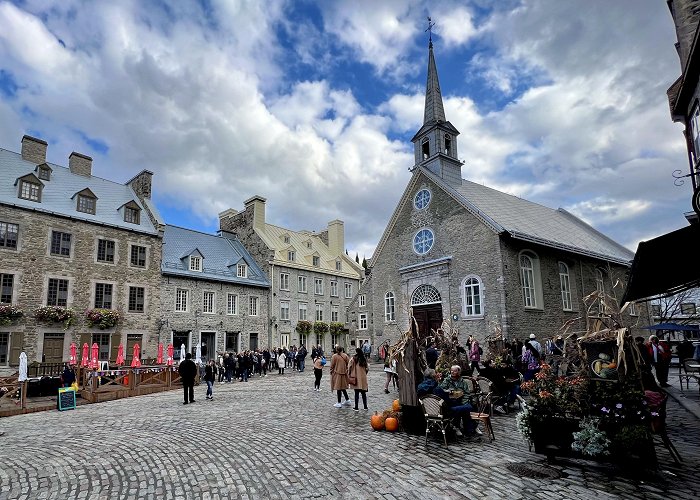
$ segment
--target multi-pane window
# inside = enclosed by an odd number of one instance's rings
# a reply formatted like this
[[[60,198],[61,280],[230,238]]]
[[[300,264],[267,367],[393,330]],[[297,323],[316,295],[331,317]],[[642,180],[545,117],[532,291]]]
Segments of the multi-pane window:
[[[652,304],[651,307],[652,316],[657,317],[661,316],[661,305],[659,304]]]
[[[111,240],[98,239],[97,257],[97,261],[99,262],[114,263],[115,249],[115,242]]]
[[[324,304],[320,303],[316,303],[318,304],[315,304],[315,321],[324,321],[323,316],[323,314]]]
[[[8,363],[9,345],[9,333],[0,333],[0,365],[4,365]]]
[[[189,291],[185,289],[181,289],[177,288],[176,293],[175,312],[186,312],[188,309],[188,305]]]
[[[134,208],[130,207],[125,207],[124,216],[124,221],[130,223],[139,224],[140,217],[140,213],[139,209]]]
[[[131,251],[130,262],[132,266],[139,267],[146,267],[146,247],[135,245],[131,245]]]
[[[313,256],[312,259],[312,263],[314,267],[319,267],[320,265],[320,257],[318,256]]]
[[[47,168],[38,168],[38,175],[39,179],[44,180],[50,180],[51,170]]]
[[[337,297],[338,295],[338,284],[336,280],[332,280],[331,282],[330,280],[330,295],[333,297]]]
[[[315,278],[314,281],[314,294],[317,295],[322,295],[324,294],[323,283],[323,278]]]
[[[307,291],[307,280],[306,276],[299,276],[298,279],[298,291],[304,293],[308,292]]]
[[[283,238],[283,240],[285,244],[289,244],[290,242],[290,237],[286,235]]]
[[[258,308],[259,298],[256,296],[251,296],[250,298],[249,305],[250,303],[249,314],[251,316],[257,316],[258,314]]]
[[[534,274],[534,267],[532,259],[526,255],[520,255],[520,266],[523,298],[525,307],[533,308],[537,307]]]
[[[482,316],[481,291],[481,283],[478,277],[469,277],[464,280],[463,294],[464,312],[465,316]]]
[[[385,294],[385,321],[390,322],[395,320],[395,297],[393,292],[390,291]]]
[[[203,302],[202,313],[215,313],[215,293],[210,291],[204,291],[203,294]]]
[[[41,186],[38,184],[26,181],[21,181],[20,198],[32,201],[40,201],[41,190]]]
[[[290,305],[289,301],[281,301],[280,304],[280,319],[283,320],[289,320],[290,318]]]
[[[47,306],[57,306],[66,307],[67,304],[69,281],[64,279],[50,278],[48,282],[47,299]]]
[[[238,264],[237,267],[237,277],[242,278],[246,278],[247,276],[247,265],[245,264]]]
[[[281,273],[280,276],[280,289],[283,290],[289,290],[289,274],[287,273]]]
[[[367,313],[360,313],[359,316],[358,330],[367,330]]]
[[[17,248],[18,234],[18,225],[4,222],[0,222],[0,247],[15,249]]]
[[[129,312],[144,312],[145,300],[145,288],[141,287],[129,286],[128,309]]]
[[[680,307],[682,316],[683,315],[692,315],[696,314],[696,304],[691,302],[686,302],[688,303],[681,303]],[[630,314],[632,314],[631,311]]]
[[[365,307],[366,305],[366,297],[364,294],[360,294],[358,298],[358,303],[359,307]]]
[[[201,272],[202,270],[202,260],[200,256],[190,256],[190,261],[189,270],[192,271]]]
[[[298,305],[298,319],[301,321],[306,321],[307,319],[307,303],[301,302]]]
[[[0,274],[0,303],[8,304],[12,303],[13,290],[14,282],[14,274]]]
[[[638,313],[636,309],[636,304],[635,302],[631,302],[629,305],[628,309],[630,316],[637,316],[638,314]]]
[[[331,308],[331,322],[338,322],[339,320],[339,306],[337,305],[332,305]],[[336,343],[332,344],[335,345],[335,344]]]
[[[568,267],[565,263],[561,262],[559,264],[560,290],[561,292],[562,304],[563,310],[568,311],[572,310],[572,300],[570,282],[569,271]]]
[[[350,283],[345,283],[344,286],[345,294],[345,298],[352,298],[352,284]]]
[[[110,346],[110,333],[93,333],[92,338],[92,342],[97,344],[99,348],[99,361],[108,361],[110,352],[109,350]]]
[[[66,256],[70,256],[71,238],[71,234],[57,231],[52,231],[50,253],[53,255]]]
[[[335,269],[339,271],[343,270],[342,269],[342,264],[340,260],[337,260],[335,263]]]
[[[113,285],[106,283],[95,283],[95,297],[94,306],[95,308],[110,309],[112,308],[113,296]]]
[[[290,262],[295,260],[295,251],[291,250],[290,249],[287,253],[288,261],[290,261]]]
[[[227,295],[227,315],[238,315],[238,295],[229,293]]]
[[[78,195],[77,206],[77,211],[85,213],[94,214],[96,213],[96,202],[95,198],[83,195]]]

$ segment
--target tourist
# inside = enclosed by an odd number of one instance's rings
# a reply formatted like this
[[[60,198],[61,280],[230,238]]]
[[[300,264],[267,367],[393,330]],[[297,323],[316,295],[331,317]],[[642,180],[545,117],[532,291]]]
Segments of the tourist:
[[[74,371],[67,362],[64,366],[64,370],[61,376],[61,381],[64,388],[71,387],[76,380],[76,376]]]
[[[393,382],[394,388],[396,388],[396,384],[395,375],[397,374],[396,369],[396,360],[392,358],[392,352],[390,351],[386,356],[384,360],[384,370],[386,378],[385,383],[384,391],[387,395],[390,392],[388,388],[390,382]]]
[[[301,345],[298,351],[296,356],[298,369],[299,372],[303,372],[305,368],[305,357],[307,356],[308,352],[305,346]]]
[[[226,353],[224,357],[224,362],[226,382],[229,383],[232,381],[232,377],[235,371],[236,365],[236,359],[232,354]]]
[[[207,384],[206,397],[207,400],[213,400],[213,385],[216,379],[216,365],[214,360],[210,360],[205,367],[205,371],[204,380]]]
[[[365,340],[364,344],[362,346],[362,351],[364,355],[367,360],[370,359],[371,350],[371,346],[369,342],[369,340]]]
[[[270,351],[269,370],[272,371],[273,369],[277,369],[277,353],[278,349],[275,347]]]
[[[184,404],[193,403],[195,402],[194,395],[194,383],[197,372],[197,367],[192,358],[192,353],[187,352],[184,361],[181,362],[178,367],[178,371],[180,375],[183,386],[184,396]]]
[[[331,383],[331,389],[337,393],[337,403],[333,406],[340,409],[343,405],[348,406],[351,404],[347,391],[348,385],[347,369],[350,361],[348,356],[344,353],[344,349],[340,346],[336,346],[336,353],[332,356],[330,365]],[[341,395],[346,399],[341,405]]]
[[[536,340],[536,336],[533,332],[529,337],[529,342],[531,346],[535,348],[540,356],[541,357],[543,353],[543,349],[541,344]]]
[[[425,355],[428,368],[436,369],[435,368],[439,355],[434,343],[432,342],[426,350]]]
[[[280,349],[278,353],[277,359],[278,367],[278,374],[283,376],[286,365],[286,357],[285,353],[283,349]]]
[[[654,368],[658,382],[661,387],[669,387],[668,380],[668,375],[672,354],[669,346],[667,342],[663,341],[660,342],[656,335],[650,335],[647,347],[651,364]]]
[[[314,359],[313,363],[315,380],[314,385],[314,391],[321,392],[320,384],[322,376],[322,372],[323,366],[322,362],[323,360],[322,356],[318,356]]]
[[[478,374],[479,372],[479,363],[481,358],[481,354],[483,351],[478,342],[471,334],[468,341],[469,347],[470,372],[470,376],[473,375],[475,368]]]
[[[364,353],[364,350],[360,348],[356,348],[356,353],[349,362],[348,371],[351,377],[354,377],[354,383],[351,383],[354,389],[355,395],[355,402],[354,411],[359,411],[359,407],[358,407],[360,394],[362,398],[364,410],[368,410],[367,403],[367,398],[368,384],[367,375],[369,368],[367,360]]]
[[[422,382],[417,386],[417,392],[418,398],[422,398],[430,394],[434,394],[435,390],[439,384],[439,379],[438,374],[435,369],[431,368],[427,368],[423,373],[424,378]]]
[[[523,378],[525,382],[533,379],[537,371],[539,371],[540,359],[540,352],[532,345],[531,341],[527,341],[524,346],[525,351],[522,357],[522,362],[525,370]]]
[[[458,365],[453,365],[450,370],[450,376],[445,378],[441,383],[438,388],[447,393],[446,395],[440,394],[437,395],[447,396],[445,400],[450,409],[450,414],[453,415],[453,422],[455,426],[457,437],[464,435],[460,430],[460,420],[462,421],[464,432],[468,436],[476,434],[481,435],[482,433],[478,428],[477,424],[471,418],[470,414],[474,409],[472,405],[468,403],[468,395],[471,390],[469,386],[470,382],[466,381],[461,378],[461,367]]]
[[[218,381],[219,383],[223,383],[225,379],[225,373],[226,371],[224,361],[224,355],[220,352],[217,358],[218,372]]]

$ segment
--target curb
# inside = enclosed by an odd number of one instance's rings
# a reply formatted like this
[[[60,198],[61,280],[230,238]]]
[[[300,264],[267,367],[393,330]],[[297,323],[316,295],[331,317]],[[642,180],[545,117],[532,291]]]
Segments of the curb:
[[[669,396],[673,398],[676,401],[684,408],[695,416],[700,421],[700,403],[697,402],[686,397],[684,392],[678,389],[674,385],[665,389]]]

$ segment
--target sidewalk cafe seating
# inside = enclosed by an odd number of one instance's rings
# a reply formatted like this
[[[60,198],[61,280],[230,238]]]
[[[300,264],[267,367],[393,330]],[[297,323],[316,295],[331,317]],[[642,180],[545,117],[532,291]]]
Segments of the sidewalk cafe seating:
[[[651,424],[652,434],[659,437],[673,459],[679,466],[682,461],[681,457],[675,447],[672,443],[667,433],[666,420],[667,415],[666,410],[666,405],[668,400],[668,396],[664,395],[663,399],[659,405],[655,408],[650,402],[650,409],[655,410],[658,414],[658,416],[652,417]]]
[[[686,359],[681,363],[679,365],[679,375],[680,387],[683,391],[683,381],[685,379],[686,387],[689,391],[689,384],[691,379],[695,381],[698,385],[700,391],[700,361],[690,358],[691,359]]]
[[[470,412],[471,419],[482,423],[484,427],[485,433],[491,441],[496,440],[491,422],[491,414],[486,410],[492,406],[490,399],[491,393],[481,395],[485,397],[478,398],[477,412]],[[482,379],[482,382],[489,379]]]
[[[436,395],[429,394],[419,400],[424,413],[426,424],[426,434],[425,445],[427,446],[429,432],[433,429],[437,428],[442,433],[444,441],[446,447],[448,447],[446,436],[446,430],[453,427],[452,420],[449,414],[449,409],[446,405],[444,400]]]

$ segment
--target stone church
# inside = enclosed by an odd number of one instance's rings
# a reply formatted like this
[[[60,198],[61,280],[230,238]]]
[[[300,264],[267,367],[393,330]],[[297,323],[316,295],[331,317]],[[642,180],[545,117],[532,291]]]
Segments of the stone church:
[[[539,337],[554,336],[564,323],[586,313],[582,298],[596,290],[621,294],[622,288],[612,288],[617,279],[625,280],[633,253],[565,210],[550,208],[462,179],[457,139],[459,131],[446,119],[431,40],[429,54],[423,125],[413,138],[415,157],[412,176],[377,246],[369,272],[350,308],[350,336],[359,342],[367,338],[375,345],[396,340],[401,332],[408,331],[412,315],[421,330],[440,328],[458,329],[461,342],[471,333],[482,340],[500,326],[506,338],[527,338],[532,332]],[[630,325],[648,325],[647,308],[632,304],[627,310]],[[585,322],[578,321],[573,330],[583,330]]]

